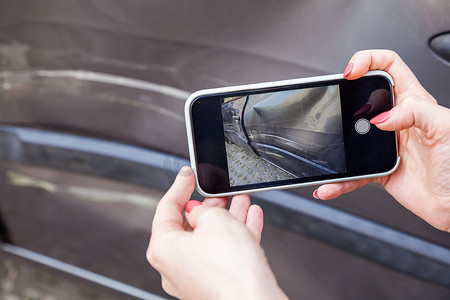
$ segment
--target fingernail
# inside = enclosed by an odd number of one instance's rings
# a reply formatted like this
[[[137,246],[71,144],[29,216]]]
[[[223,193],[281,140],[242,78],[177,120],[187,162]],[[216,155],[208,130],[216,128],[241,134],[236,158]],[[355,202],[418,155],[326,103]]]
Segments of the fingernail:
[[[380,124],[386,122],[391,116],[391,111],[386,111],[376,116],[370,120],[370,123],[373,124]]]
[[[193,208],[197,206],[202,205],[202,202],[195,200],[190,200],[186,205],[186,212],[189,213],[191,212]]]
[[[357,117],[357,116],[362,115],[366,113],[372,109],[372,105],[369,103],[367,103],[361,107],[355,112],[354,116]]]
[[[344,72],[343,77],[345,78],[350,74],[352,70],[354,65],[353,63],[349,63],[345,69]]]
[[[318,189],[316,189],[313,193],[313,197],[316,199],[320,200],[319,196],[318,195]]]
[[[189,176],[191,173],[192,172],[190,167],[188,166],[183,166],[180,170],[178,174],[180,176]]]

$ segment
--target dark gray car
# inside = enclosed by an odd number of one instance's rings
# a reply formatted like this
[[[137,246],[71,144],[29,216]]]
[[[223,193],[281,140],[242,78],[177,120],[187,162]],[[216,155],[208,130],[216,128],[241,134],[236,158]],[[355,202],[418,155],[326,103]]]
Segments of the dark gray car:
[[[43,299],[119,299],[134,298],[151,299],[170,298],[161,288],[159,274],[145,261],[145,252],[150,235],[152,216],[159,200],[188,156],[183,113],[184,102],[191,91],[206,88],[311,76],[342,72],[353,53],[366,48],[387,48],[398,52],[428,91],[443,105],[450,107],[449,61],[450,2],[445,0],[424,2],[398,1],[226,1],[221,3],[135,0],[34,1],[4,0],[0,3],[0,212],[0,292],[2,298],[13,297]],[[312,199],[313,187],[256,194],[251,198],[264,208],[265,226],[262,243],[282,289],[293,299],[448,299],[450,295],[450,239],[448,234],[435,229],[402,207],[379,186],[372,184],[332,201],[319,202]]]

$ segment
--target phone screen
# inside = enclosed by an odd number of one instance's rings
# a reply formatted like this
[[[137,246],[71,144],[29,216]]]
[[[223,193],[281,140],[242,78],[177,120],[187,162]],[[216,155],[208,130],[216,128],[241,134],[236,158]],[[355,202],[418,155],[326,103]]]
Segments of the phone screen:
[[[397,152],[395,132],[382,131],[368,122],[371,118],[393,107],[393,90],[387,77],[376,75],[353,80],[340,79],[226,92],[211,93],[196,97],[190,104],[190,112],[197,177],[199,186],[203,192],[210,194],[233,193],[274,187],[295,185],[356,177],[387,172],[393,169],[397,162]]]
[[[346,165],[339,85],[325,86],[223,98],[221,107],[229,182],[231,187],[331,174],[343,173],[347,172]]]

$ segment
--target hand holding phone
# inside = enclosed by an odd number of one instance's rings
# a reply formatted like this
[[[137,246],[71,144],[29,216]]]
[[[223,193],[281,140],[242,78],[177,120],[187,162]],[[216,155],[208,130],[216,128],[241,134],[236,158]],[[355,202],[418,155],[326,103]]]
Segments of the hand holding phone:
[[[397,132],[399,142],[398,149],[401,159],[398,169],[392,174],[375,178],[357,179],[343,183],[331,183],[320,186],[314,193],[320,199],[330,199],[352,191],[364,185],[374,181],[379,183],[401,204],[436,228],[450,232],[450,172],[450,120],[450,109],[440,105],[421,85],[410,69],[395,52],[387,50],[365,50],[356,53],[351,59],[346,70],[349,70],[346,77],[352,81],[358,79],[370,70],[386,70],[392,77],[396,84],[395,88],[396,106],[392,109],[383,112],[372,120],[376,127],[384,131]]]
[[[393,81],[389,74],[381,71],[367,73],[364,77],[351,81],[343,78],[342,74],[199,91],[191,95],[186,102],[185,111],[191,163],[197,178],[197,189],[205,196],[220,196],[251,192],[381,176],[392,173],[398,165],[396,137],[395,132],[384,132],[371,125],[369,119],[394,106]]]

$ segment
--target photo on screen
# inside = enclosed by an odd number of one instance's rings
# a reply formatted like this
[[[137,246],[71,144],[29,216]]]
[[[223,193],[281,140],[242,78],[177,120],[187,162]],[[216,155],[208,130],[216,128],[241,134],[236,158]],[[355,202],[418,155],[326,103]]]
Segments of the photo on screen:
[[[346,172],[346,167],[339,90],[338,84],[330,86],[310,88],[224,98],[221,105],[230,187],[252,184],[286,180]]]

